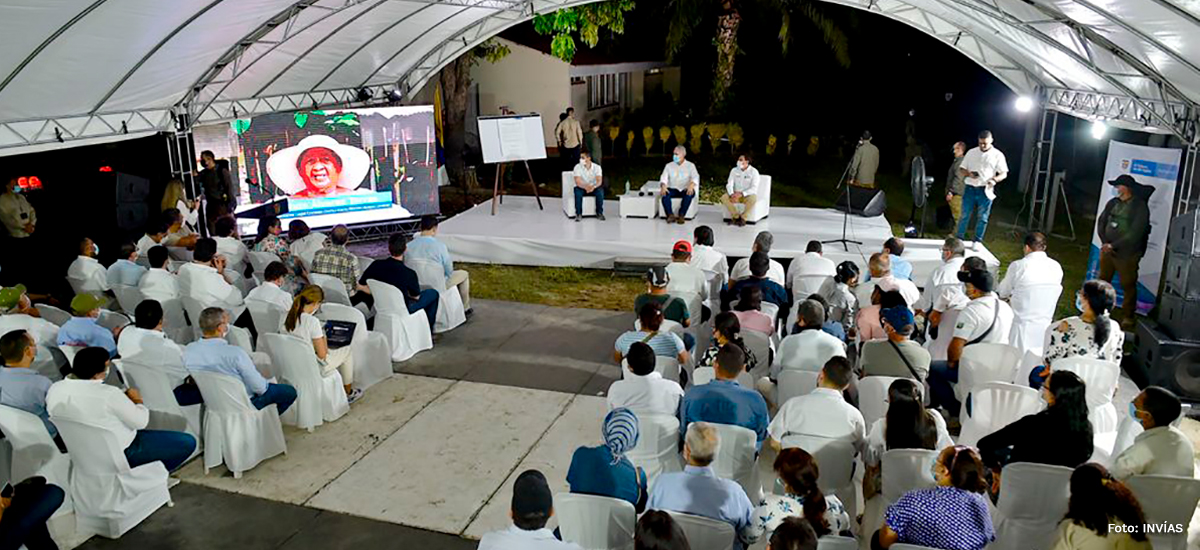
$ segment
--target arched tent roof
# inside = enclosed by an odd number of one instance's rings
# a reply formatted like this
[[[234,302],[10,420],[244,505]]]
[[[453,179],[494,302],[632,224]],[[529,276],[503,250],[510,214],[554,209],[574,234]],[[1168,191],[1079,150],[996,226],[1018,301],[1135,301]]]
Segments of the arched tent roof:
[[[257,114],[354,102],[357,90],[367,86],[379,97],[391,90],[412,91],[424,85],[444,64],[500,31],[542,13],[595,0],[6,0],[0,7],[0,34],[6,38],[0,62],[0,155],[128,137],[175,128],[175,115],[186,114],[193,125]],[[825,0],[885,15],[927,32],[981,64],[1017,93],[1037,95],[1052,108],[1086,118],[1109,120],[1114,125],[1176,135],[1193,142],[1200,98],[1200,4],[1195,0]]]

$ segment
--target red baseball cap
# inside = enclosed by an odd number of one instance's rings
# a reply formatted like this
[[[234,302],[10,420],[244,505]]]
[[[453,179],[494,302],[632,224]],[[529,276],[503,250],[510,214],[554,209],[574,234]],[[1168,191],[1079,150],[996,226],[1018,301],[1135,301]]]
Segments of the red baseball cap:
[[[673,247],[673,252],[685,252],[691,255],[692,251],[692,247],[691,243],[685,240],[680,240],[675,243]]]

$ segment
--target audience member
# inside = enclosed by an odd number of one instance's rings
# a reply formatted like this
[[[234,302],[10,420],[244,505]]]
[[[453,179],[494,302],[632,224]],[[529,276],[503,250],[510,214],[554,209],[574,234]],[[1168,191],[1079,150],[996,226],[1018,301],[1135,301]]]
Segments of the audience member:
[[[855,291],[859,304],[867,304],[871,302],[870,298],[876,286],[882,286],[884,290],[895,290],[900,292],[909,307],[919,302],[920,292],[912,281],[895,276],[892,272],[891,260],[889,255],[882,253],[871,254],[868,264],[869,272],[866,282],[858,285]]]
[[[735,282],[748,277],[754,274],[750,262],[754,254],[760,252],[767,257],[768,265],[767,271],[762,275],[774,282],[781,287],[785,286],[787,282],[785,271],[780,263],[768,257],[773,244],[773,234],[768,231],[760,231],[756,236],[752,246],[750,257],[743,258],[734,264],[730,277],[730,281]]]
[[[980,454],[987,465],[995,472],[1008,463],[1028,462],[1063,466],[1074,468],[1086,462],[1093,453],[1093,429],[1089,420],[1085,394],[1085,384],[1075,373],[1068,371],[1055,371],[1041,391],[1048,407],[1040,412],[1026,416],[982,438],[978,444]],[[997,474],[994,488],[999,488]]]
[[[1070,477],[1070,495],[1065,516],[1059,525],[1052,550],[1114,549],[1125,550],[1150,550],[1152,546],[1145,531],[1146,518],[1136,497],[1128,487],[1113,476],[1101,464],[1087,463],[1076,468]]]
[[[184,406],[202,403],[203,399],[198,388],[192,380],[184,363],[183,349],[163,333],[163,319],[164,313],[160,303],[154,300],[143,300],[134,310],[135,325],[122,330],[118,343],[118,352],[123,361],[134,363],[150,369],[159,370],[165,375],[179,405]]]
[[[284,333],[296,336],[309,344],[316,357],[322,376],[328,376],[336,370],[340,373],[348,402],[353,403],[362,396],[362,389],[353,389],[354,371],[354,363],[352,349],[349,345],[337,348],[330,347],[324,328],[324,323],[314,315],[324,300],[324,291],[318,285],[310,285],[302,289],[294,298],[282,326]]]
[[[697,296],[702,300],[707,300],[709,284],[703,271],[690,263],[692,258],[693,247],[687,240],[680,240],[674,244],[672,251],[672,260],[665,268],[668,280],[667,292],[677,296]]]
[[[922,401],[922,387],[909,378],[898,378],[889,386],[887,395],[888,407],[885,416],[873,422],[868,430],[863,462],[866,467],[864,478],[864,499],[869,499],[881,490],[881,465],[883,454],[891,449],[914,449],[941,450],[954,444],[947,429],[945,421],[940,414],[925,407]]]
[[[910,339],[916,328],[913,312],[906,307],[896,306],[880,311],[883,328],[887,335],[887,339],[864,342],[861,350],[860,357],[862,376],[884,376],[910,378],[922,382],[927,378],[931,361],[930,353],[919,344]]]
[[[680,405],[680,435],[687,434],[690,423],[703,422],[740,426],[756,433],[756,445],[759,449],[767,435],[769,417],[765,401],[755,390],[737,385],[736,378],[745,370],[745,353],[734,344],[726,344],[717,355],[714,367],[715,378],[707,384],[693,386],[687,389]]]
[[[255,300],[276,305],[285,310],[291,309],[293,296],[282,288],[286,284],[286,277],[289,271],[282,261],[273,261],[264,268],[263,282],[248,293],[245,301]],[[264,331],[270,327],[263,327]]]
[[[161,213],[163,223],[166,227],[166,235],[160,244],[170,247],[174,247],[192,249],[195,245],[199,237],[192,229],[188,227],[185,216],[178,208],[169,208]]]
[[[775,319],[762,311],[762,287],[745,285],[741,287],[739,292],[738,301],[733,307],[733,313],[743,328],[755,331],[769,337],[775,334],[774,323]]]
[[[469,272],[454,268],[453,261],[446,245],[437,239],[438,229],[438,220],[436,215],[426,215],[421,218],[420,233],[414,236],[407,245],[406,258],[410,260],[427,260],[439,264],[443,269],[446,280],[446,288],[457,287],[466,310],[471,311]]]
[[[50,349],[56,346],[60,326],[40,317],[40,313],[31,304],[23,285],[0,289],[0,335],[17,330],[25,331],[35,341],[35,358],[33,362],[33,368],[39,371],[46,368],[57,369],[60,365]]]
[[[870,305],[860,308],[856,319],[855,326],[858,341],[861,345],[871,341],[888,339],[888,335],[882,324],[882,310],[897,307],[909,308],[904,298],[890,283],[886,282],[876,286],[871,295]]]
[[[202,238],[197,241],[193,251],[193,261],[180,266],[178,270],[178,282],[181,295],[194,299],[204,306],[216,306],[230,310],[232,318],[237,319],[245,310],[243,295],[238,288],[229,283],[224,274],[228,264],[223,256],[217,255],[217,242],[209,238]]]
[[[305,267],[311,267],[316,252],[330,243],[330,238],[318,232],[312,232],[304,220],[294,219],[288,225],[288,238],[291,254],[302,261]]]
[[[214,239],[217,245],[217,253],[224,257],[228,268],[236,270],[240,274],[245,268],[249,250],[239,237],[235,218],[231,216],[224,216],[216,220],[214,227]]]
[[[290,293],[299,287],[301,283],[307,280],[306,270],[299,258],[294,256],[286,241],[282,236],[282,224],[278,217],[272,216],[267,216],[259,219],[255,243],[251,246],[253,251],[274,254],[284,266],[286,272],[283,284],[276,285],[286,289]]]
[[[884,524],[872,537],[871,548],[890,548],[895,542],[944,549],[965,550],[981,550],[996,539],[986,498],[982,495],[986,488],[985,470],[979,455],[974,449],[964,446],[953,446],[943,450],[935,463],[933,471],[937,487],[909,491],[887,509]]]
[[[209,372],[232,376],[240,380],[246,388],[251,403],[259,410],[271,405],[276,405],[279,413],[283,414],[297,398],[296,389],[290,385],[270,383],[260,374],[247,352],[236,346],[229,344],[225,338],[228,331],[228,314],[220,308],[205,308],[200,316],[199,323],[202,334],[201,339],[186,346],[183,357],[185,366],[189,372]]]
[[[37,222],[36,211],[29,202],[27,198],[18,191],[18,178],[14,176],[8,178],[0,192],[0,221],[12,239],[26,239],[34,233]]]
[[[1072,357],[1081,357],[1101,360],[1120,365],[1122,360],[1125,335],[1116,321],[1110,318],[1116,297],[1114,288],[1108,282],[1096,279],[1085,282],[1077,295],[1077,302],[1082,306],[1080,315],[1065,318],[1048,331],[1043,354],[1043,365],[1034,369],[1029,380],[1032,387],[1039,388],[1052,368],[1054,361]]]
[[[776,359],[772,366],[772,379],[778,378],[779,372],[784,369],[805,370],[815,372],[821,370],[831,357],[845,357],[845,344],[822,329],[825,321],[823,308],[820,303],[812,300],[805,300],[797,306],[797,331],[784,338],[780,343]]]
[[[774,471],[784,485],[785,495],[766,494],[753,513],[750,527],[747,531],[747,540],[754,541],[777,530],[784,520],[790,517],[803,517],[810,525],[817,537],[833,534],[850,534],[852,527],[851,521],[840,500],[835,495],[824,495],[818,485],[819,469],[815,458],[806,451],[798,447],[782,449],[776,457],[773,465]]]
[[[90,347],[79,351],[73,361],[72,376],[52,384],[47,396],[47,406],[52,422],[67,420],[107,430],[116,437],[131,468],[157,461],[162,462],[168,472],[177,470],[196,449],[197,441],[192,435],[182,432],[145,429],[149,421],[149,410],[144,406],[137,390],[131,388],[124,391],[104,383],[111,365],[108,351],[97,347]]]
[[[135,263],[139,255],[135,243],[125,243],[118,248],[118,259],[107,268],[106,275],[107,284],[111,288],[117,285],[123,285],[131,287],[137,287],[143,275],[147,272],[147,268]]]
[[[1119,479],[1127,479],[1134,475],[1166,475],[1190,478],[1194,476],[1194,447],[1187,435],[1171,424],[1181,415],[1181,403],[1178,397],[1169,390],[1156,386],[1148,386],[1129,404],[1129,414],[1145,431],[1137,435],[1133,444],[1116,457],[1112,471],[1113,476]]]
[[[946,408],[952,416],[957,416],[960,406],[951,384],[957,383],[959,375],[958,365],[965,347],[979,343],[1008,343],[1010,330],[1014,320],[1014,314],[1009,305],[994,294],[994,278],[990,272],[982,270],[959,271],[958,279],[966,284],[966,292],[971,301],[958,313],[952,339],[947,350],[947,360],[931,362],[928,380],[933,405]]]
[[[719,201],[729,213],[729,218],[725,222],[741,227],[746,225],[747,221],[746,217],[753,209],[757,199],[757,192],[760,176],[758,170],[751,166],[751,158],[749,154],[744,153],[738,156],[736,168],[731,169],[725,189],[726,193],[721,195]],[[738,202],[742,204],[740,212],[737,207]]]
[[[740,318],[731,312],[723,312],[718,314],[713,323],[713,334],[709,348],[704,351],[696,366],[701,367],[713,367],[721,348],[728,344],[732,344],[742,350],[746,358],[746,371],[750,372],[756,368],[758,359],[744,341],[740,334],[741,330]]]
[[[665,379],[655,370],[656,358],[654,351],[648,344],[639,341],[631,344],[625,357],[627,371],[622,379],[616,381],[609,388],[607,395],[609,409],[628,408],[638,413],[645,413],[678,416],[679,403],[684,393],[679,383],[672,380]]]
[[[138,284],[139,290],[143,298],[155,300],[162,303],[172,300],[176,300],[180,298],[178,276],[167,269],[169,262],[169,250],[164,246],[158,245],[150,248],[147,253],[150,268],[142,277]]]
[[[50,420],[46,405],[46,396],[52,384],[50,379],[31,368],[37,353],[37,346],[33,336],[24,330],[13,330],[0,335],[0,357],[4,362],[4,367],[0,369],[0,404],[22,410],[39,417],[52,438],[57,436],[57,429]]]
[[[743,287],[757,287],[762,290],[763,300],[775,304],[780,312],[787,312],[790,308],[790,299],[783,286],[767,276],[770,259],[765,252],[753,252],[749,260],[750,275],[739,279],[731,285],[723,298],[722,311],[729,311],[729,304],[735,296],[739,296]]]
[[[687,152],[683,145],[677,145],[674,150],[672,162],[666,164],[660,178],[660,193],[662,209],[667,223],[685,224],[687,211],[693,200],[698,198],[700,179],[696,166],[692,162],[685,159]],[[678,214],[673,212],[672,199],[681,197],[681,203]]]
[[[71,283],[74,290],[78,293],[93,293],[102,294],[110,290],[107,272],[98,260],[99,248],[90,238],[84,238],[79,243],[79,254],[69,267],[67,273],[67,278]]]
[[[40,318],[41,314],[32,303],[24,285],[19,284],[9,287],[0,288],[0,315],[13,316],[21,316],[33,318]],[[53,330],[57,331],[57,327]]]
[[[822,331],[836,338],[844,344],[847,338],[846,333],[840,322],[834,320],[832,314],[832,310],[827,299],[819,292],[808,295],[806,299],[817,302],[825,314],[825,321],[821,327]],[[799,324],[794,324],[791,331],[793,333],[799,332]]]
[[[439,299],[439,293],[433,289],[421,289],[417,274],[403,262],[407,249],[407,238],[402,234],[392,234],[388,241],[388,246],[390,257],[372,262],[364,272],[358,282],[364,286],[368,280],[375,280],[391,285],[399,290],[404,297],[409,314],[422,310],[426,313],[431,331],[435,325]]]
[[[120,329],[109,329],[101,326],[97,323],[104,300],[98,296],[90,294],[78,294],[71,300],[71,306],[74,316],[60,327],[57,342],[58,346],[90,347],[100,347],[106,350],[111,357],[117,353],[116,336],[120,334]]]
[[[738,534],[735,548],[744,548],[752,521],[753,505],[742,487],[732,480],[718,477],[711,465],[717,455],[721,441],[717,428],[708,422],[696,422],[687,427],[683,455],[685,462],[684,472],[663,472],[656,479],[647,505],[649,509],[691,514],[729,523]]]
[[[819,291],[824,282],[826,277],[831,278],[837,276],[837,268],[833,261],[823,257],[823,247],[820,241],[812,240],[807,243],[805,253],[794,258],[787,269],[786,278],[786,287],[792,291],[793,298],[798,298]],[[813,282],[805,282],[797,283],[797,278]]]
[[[638,313],[645,304],[652,302],[660,305],[665,319],[678,323],[684,327],[689,327],[691,322],[688,304],[681,298],[668,294],[667,288],[670,283],[670,277],[664,267],[660,266],[651,267],[646,273],[647,292],[635,297],[634,311]],[[685,334],[684,339],[689,350],[695,342],[689,342],[688,335]]]
[[[353,305],[360,303],[371,304],[369,289],[364,283],[360,282],[360,268],[358,258],[346,248],[350,235],[348,228],[344,225],[336,225],[330,233],[329,243],[316,252],[313,256],[311,267],[311,273],[327,275],[339,279],[344,285]]]
[[[912,305],[914,310],[919,314],[930,312],[933,304],[933,300],[943,288],[950,286],[961,288],[961,283],[957,278],[957,274],[965,260],[965,246],[961,240],[954,236],[945,238],[940,249],[942,264],[937,266],[931,273],[924,286],[924,291],[918,301]]]
[[[729,269],[726,255],[714,249],[715,242],[713,229],[706,225],[700,225],[694,229],[694,245],[689,263],[702,270],[716,274],[724,279],[728,277]]]
[[[831,312],[831,319],[841,324],[846,334],[854,335],[856,314],[859,307],[859,303],[854,289],[858,286],[859,269],[853,261],[844,261],[837,265],[834,277],[831,281],[827,280],[820,290],[821,294],[825,297]]]
[[[634,342],[641,342],[647,344],[653,349],[656,356],[672,358],[676,358],[681,366],[687,362],[689,355],[682,339],[672,332],[667,331],[659,332],[664,319],[659,304],[652,302],[647,302],[638,311],[640,329],[626,332],[617,338],[614,349],[614,361],[620,363]]]
[[[526,470],[519,475],[514,482],[510,513],[513,523],[508,529],[486,533],[479,542],[478,550],[582,550],[578,545],[558,540],[552,531],[545,527],[547,523],[554,513],[552,492],[544,475],[538,470]]]
[[[644,510],[648,496],[646,472],[635,466],[623,455],[637,445],[639,433],[638,417],[628,408],[616,408],[606,415],[602,430],[604,444],[596,447],[581,446],[574,451],[566,478],[571,493],[608,497],[626,501],[635,506],[635,510],[640,513]]]
[[[817,388],[807,394],[794,397],[782,404],[769,427],[772,448],[783,448],[786,438],[793,435],[813,436],[844,441],[852,445],[856,452],[861,453],[865,446],[866,428],[861,412],[843,399],[843,392],[850,384],[853,374],[851,363],[845,357],[834,357],[829,359],[817,379]]]
[[[997,294],[1004,299],[1008,299],[1023,288],[1040,285],[1061,285],[1063,278],[1063,270],[1059,263],[1047,255],[1047,238],[1045,234],[1036,231],[1030,233],[1024,238],[1023,257],[1010,263],[1002,280],[996,290]]]
[[[815,550],[819,549],[818,536],[809,521],[801,517],[792,516],[784,519],[771,535],[765,550]]]
[[[43,476],[34,476],[12,486],[11,496],[0,496],[0,548],[6,550],[22,548],[30,550],[58,550],[58,546],[52,538],[48,529],[48,522],[65,501],[65,490],[53,484],[48,484]]]
[[[954,318],[972,300],[966,295],[965,286],[958,278],[958,272],[987,271],[986,263],[981,257],[973,256],[964,259],[958,271],[953,274],[954,284],[941,284],[931,300],[931,309],[927,315],[928,337],[935,339],[939,339],[939,329],[943,315],[949,312],[953,312]],[[946,345],[941,347],[938,352],[931,351],[931,355],[938,359],[944,359],[949,340],[953,337],[954,327],[948,325]]]
[[[657,510],[650,510],[643,513],[636,523],[634,537],[634,550],[692,550],[688,540],[682,528],[672,517],[669,513]]]
[[[892,275],[898,278],[911,281],[913,268],[912,264],[907,260],[901,257],[905,247],[902,239],[895,237],[891,237],[882,245],[882,253],[887,255],[890,261],[891,271]]]

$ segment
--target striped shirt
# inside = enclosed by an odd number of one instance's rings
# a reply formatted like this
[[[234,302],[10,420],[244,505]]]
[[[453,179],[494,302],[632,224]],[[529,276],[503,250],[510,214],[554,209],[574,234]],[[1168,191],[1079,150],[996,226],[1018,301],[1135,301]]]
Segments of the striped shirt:
[[[647,341],[646,339],[651,333],[640,331],[630,331],[624,333],[616,339],[615,348],[623,356],[627,355],[632,344],[643,341],[653,349],[656,356],[676,358],[685,348],[682,340],[675,334],[668,332],[659,332]]]

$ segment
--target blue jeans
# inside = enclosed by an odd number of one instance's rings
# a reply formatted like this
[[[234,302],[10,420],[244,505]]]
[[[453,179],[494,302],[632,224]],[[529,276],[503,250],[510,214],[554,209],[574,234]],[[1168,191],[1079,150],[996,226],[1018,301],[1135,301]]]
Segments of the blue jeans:
[[[431,332],[435,324],[437,311],[439,303],[439,294],[436,290],[430,289],[425,289],[420,292],[418,299],[407,304],[409,313],[414,313],[419,310],[425,310],[429,323]]]
[[[577,216],[582,216],[583,208],[583,196],[595,196],[596,211],[597,215],[603,215],[604,202],[605,198],[603,187],[597,187],[591,192],[586,192],[581,188],[577,186],[574,189],[575,211]]]
[[[154,430],[139,430],[131,444],[125,449],[124,453],[131,468],[157,461],[161,461],[169,473],[179,468],[195,450],[197,443],[195,438],[191,435],[183,432]]]
[[[993,201],[987,198],[984,187],[966,186],[962,199],[962,212],[957,229],[957,237],[965,241],[972,213],[976,213],[977,220],[974,241],[982,242],[985,235]]]
[[[959,372],[957,368],[950,368],[948,361],[933,361],[930,365],[927,381],[930,388],[931,406],[936,407],[940,406],[945,408],[953,415],[958,415],[961,404],[956,398],[952,384],[958,382]]]
[[[272,404],[276,405],[279,414],[283,414],[294,402],[297,398],[297,392],[293,386],[282,384],[273,384],[268,384],[268,388],[265,392],[250,399],[251,403],[260,410]]]
[[[668,216],[673,215],[672,198],[682,198],[679,215],[681,217],[685,216],[695,196],[687,193],[686,191],[670,188],[668,188],[666,194],[662,195],[661,199],[664,213]]]
[[[58,550],[47,529],[47,522],[53,514],[63,503],[65,496],[64,489],[47,483],[43,477],[33,477],[14,486],[14,496],[10,505],[4,512],[0,525],[0,550],[17,550],[23,546],[29,550]]]

